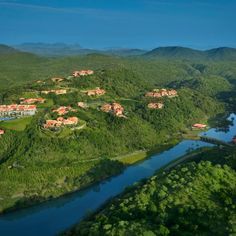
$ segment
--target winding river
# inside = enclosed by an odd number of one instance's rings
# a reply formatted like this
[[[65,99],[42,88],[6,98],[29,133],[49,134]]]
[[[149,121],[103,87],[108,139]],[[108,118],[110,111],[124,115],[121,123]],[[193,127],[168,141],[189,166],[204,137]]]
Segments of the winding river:
[[[93,186],[87,189],[56,199],[43,203],[39,205],[13,212],[0,216],[0,236],[13,236],[17,235],[32,236],[48,236],[55,235],[64,230],[70,227],[81,220],[90,212],[95,210],[110,198],[115,196],[123,191],[127,187],[144,178],[147,178],[151,176],[159,169],[170,162],[185,154],[190,150],[194,150],[201,147],[212,146],[211,144],[205,143],[200,141],[184,140],[172,148],[161,153],[154,155],[140,163],[131,166],[125,169],[123,173]],[[231,114],[228,119],[232,120],[233,122],[229,129],[224,131],[216,129],[211,129],[201,134],[226,141],[231,141],[232,137],[236,134],[236,114]]]

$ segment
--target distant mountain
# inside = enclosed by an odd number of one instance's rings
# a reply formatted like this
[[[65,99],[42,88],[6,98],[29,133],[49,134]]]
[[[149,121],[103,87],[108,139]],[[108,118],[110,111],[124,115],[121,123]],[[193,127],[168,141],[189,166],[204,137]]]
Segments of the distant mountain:
[[[235,48],[223,47],[219,47],[221,48],[217,48],[205,51],[205,54],[206,52],[208,58],[216,60],[236,60],[236,50]]]
[[[173,46],[169,46],[171,47],[160,47],[152,50],[148,52],[143,55],[145,57],[161,59],[176,59],[195,60],[236,60],[236,49],[232,48],[222,47],[204,51],[183,47]]]
[[[65,56],[72,55],[85,54],[93,52],[93,51],[88,50],[84,51],[79,44],[73,44],[55,43],[51,44],[47,43],[22,43],[24,44],[15,45],[14,48],[26,52],[28,52],[43,56]]]
[[[19,52],[19,51],[13,48],[6,45],[0,44],[0,54],[10,54]]]
[[[95,53],[106,54],[110,55],[123,56],[136,56],[141,55],[147,52],[147,51],[139,49],[114,48],[105,49],[103,50],[89,49],[83,48],[78,44],[71,44],[57,43],[53,44],[43,43],[22,43],[24,44],[15,45],[14,48],[22,51],[27,52],[33,53],[42,56],[54,56],[52,57],[61,56],[62,56],[85,55]]]
[[[122,56],[137,56],[142,55],[148,51],[141,49],[137,49],[121,48],[109,48],[111,49],[107,49],[103,51],[99,51],[102,53],[111,55]]]

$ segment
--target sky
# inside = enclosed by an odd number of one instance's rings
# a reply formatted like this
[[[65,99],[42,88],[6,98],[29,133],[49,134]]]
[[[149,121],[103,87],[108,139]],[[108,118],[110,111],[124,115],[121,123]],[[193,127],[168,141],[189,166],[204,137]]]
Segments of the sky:
[[[95,48],[99,49],[104,48],[118,47],[123,48],[138,48],[149,49],[161,46],[185,46],[200,49],[204,49],[222,46],[236,47],[236,0],[30,0],[0,0],[0,43],[11,45],[27,42],[34,42],[55,43],[59,42],[71,44],[77,43],[86,48]]]

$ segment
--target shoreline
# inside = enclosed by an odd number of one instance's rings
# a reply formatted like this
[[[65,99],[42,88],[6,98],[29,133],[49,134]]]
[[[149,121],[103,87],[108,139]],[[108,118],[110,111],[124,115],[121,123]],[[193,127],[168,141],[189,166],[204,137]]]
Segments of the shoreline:
[[[99,179],[79,188],[78,189],[63,193],[63,194],[56,197],[41,199],[35,200],[37,201],[32,201],[32,199],[28,199],[29,203],[25,203],[25,205],[18,207],[20,206],[14,206],[6,209],[0,212],[0,217],[14,212],[26,209],[31,207],[35,207],[45,203],[48,202],[61,198],[78,193],[78,192],[83,191],[90,188],[94,185],[101,183],[121,174],[125,169],[129,167],[137,164],[146,160],[155,154],[158,154],[173,147],[183,140],[184,139],[178,139],[173,142],[174,143],[163,144],[155,148],[148,150],[139,150],[132,152],[129,154],[122,155],[117,157],[112,158],[108,159],[112,161],[117,161],[121,162],[124,166],[123,168],[118,170],[117,173],[115,173],[107,177]],[[125,164],[121,161],[123,157],[124,158],[128,158],[131,157],[137,154],[145,154],[143,157],[135,161],[130,164]],[[115,159],[118,158],[117,160]]]

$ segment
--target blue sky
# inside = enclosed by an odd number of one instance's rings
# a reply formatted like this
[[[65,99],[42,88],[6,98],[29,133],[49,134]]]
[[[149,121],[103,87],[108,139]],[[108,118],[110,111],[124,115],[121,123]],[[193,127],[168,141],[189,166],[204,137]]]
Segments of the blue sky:
[[[225,46],[236,47],[236,0],[39,0],[0,0],[0,43],[11,44],[16,44],[26,42],[49,42],[80,43],[83,47],[92,48],[120,47],[135,48],[144,48],[149,49],[160,46],[178,45],[202,49],[221,46]]]

